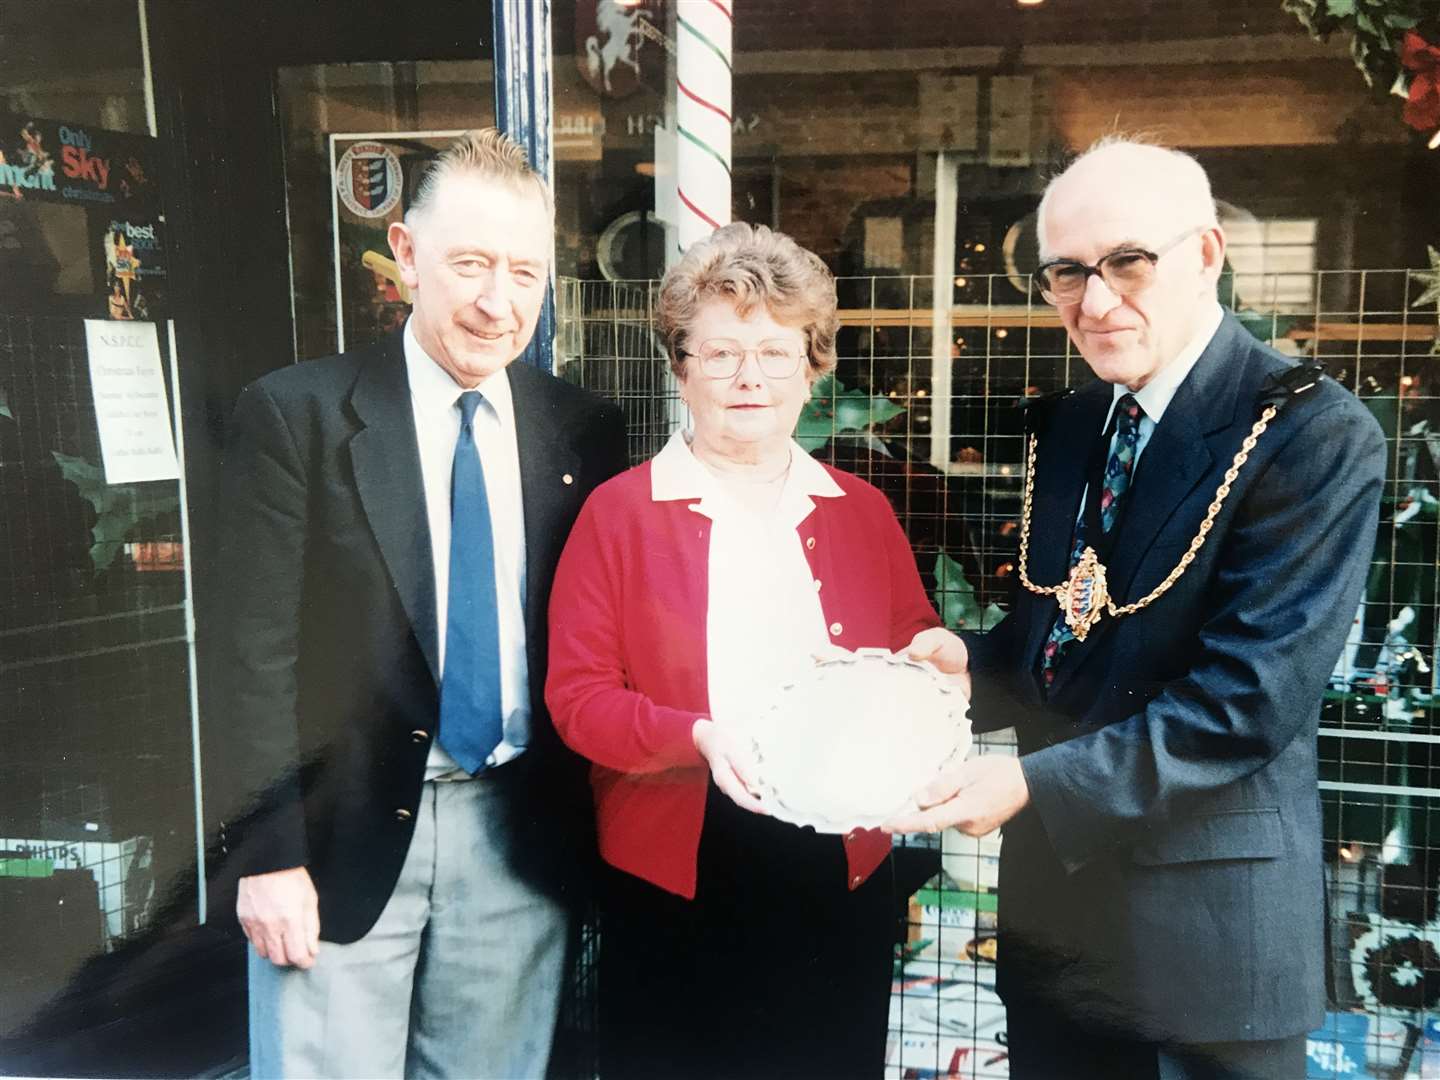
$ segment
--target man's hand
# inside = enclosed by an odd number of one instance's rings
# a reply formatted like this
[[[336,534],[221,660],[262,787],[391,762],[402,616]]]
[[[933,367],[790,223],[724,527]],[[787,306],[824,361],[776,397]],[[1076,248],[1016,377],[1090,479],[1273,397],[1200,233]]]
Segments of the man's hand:
[[[307,969],[313,966],[319,949],[319,931],[318,898],[308,871],[304,866],[239,878],[237,913],[242,929],[259,956],[280,967],[289,966]]]
[[[968,759],[943,773],[913,796],[920,810],[901,814],[881,826],[887,833],[934,832],[953,826],[969,836],[979,837],[994,831],[1026,806],[1030,800],[1028,787],[1018,758],[1002,755],[989,755]]]
[[[696,748],[708,763],[716,786],[742,808],[760,814],[768,813],[761,804],[756,788],[758,763],[750,743],[724,727],[707,718],[701,718],[692,726],[692,736]]]
[[[910,659],[929,662],[942,672],[950,675],[952,681],[968,699],[972,697],[968,651],[963,640],[951,631],[942,627],[935,627],[919,632],[912,640],[906,653]]]

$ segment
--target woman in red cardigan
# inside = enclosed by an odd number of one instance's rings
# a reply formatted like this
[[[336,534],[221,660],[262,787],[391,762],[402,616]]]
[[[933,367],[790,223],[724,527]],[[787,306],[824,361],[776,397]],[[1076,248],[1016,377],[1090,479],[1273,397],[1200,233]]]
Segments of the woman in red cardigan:
[[[819,464],[790,438],[813,382],[835,366],[836,298],[833,278],[818,257],[766,227],[733,223],[692,248],[662,283],[657,317],[694,428],[676,434],[655,458],[595,490],[569,537],[553,585],[547,701],[560,737],[590,760],[605,878],[602,883],[599,1003],[601,1071],[605,1080],[650,1077],[878,1076],[883,1071],[896,910],[888,838],[876,830],[826,836],[767,818],[751,788],[755,762],[732,725],[757,710],[776,687],[832,648],[886,647],[953,666],[959,641],[937,624],[904,535],[884,495],[861,479]]]

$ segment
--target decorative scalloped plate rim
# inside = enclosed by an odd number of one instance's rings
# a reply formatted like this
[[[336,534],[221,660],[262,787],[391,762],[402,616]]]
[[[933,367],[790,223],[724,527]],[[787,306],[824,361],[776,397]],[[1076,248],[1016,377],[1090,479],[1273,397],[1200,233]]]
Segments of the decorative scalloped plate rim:
[[[839,819],[788,805],[783,794],[766,781],[764,761],[767,750],[766,723],[786,713],[794,721],[793,697],[815,681],[825,678],[824,671],[859,664],[876,667],[876,678],[886,678],[893,669],[919,670],[928,674],[934,686],[936,710],[931,722],[953,725],[954,742],[931,763],[918,767],[906,791],[916,791],[952,762],[965,758],[972,741],[967,699],[944,674],[927,662],[922,662],[878,648],[862,648],[850,654],[819,659],[814,669],[777,689],[775,700],[747,728],[760,761],[759,792],[762,804],[773,818],[795,825],[813,827],[817,832],[838,834],[864,828],[874,828],[899,813],[916,808],[913,801],[907,798],[883,814],[854,813]],[[903,718],[896,716],[874,732],[887,738],[902,736]],[[907,693],[913,693],[913,681],[907,677]]]

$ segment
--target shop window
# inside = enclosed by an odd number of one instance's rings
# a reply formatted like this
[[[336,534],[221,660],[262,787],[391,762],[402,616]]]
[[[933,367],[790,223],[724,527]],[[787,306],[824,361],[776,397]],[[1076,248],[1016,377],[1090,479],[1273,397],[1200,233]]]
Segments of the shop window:
[[[184,918],[198,916],[192,686],[193,648],[184,500],[176,448],[176,381],[168,320],[165,181],[149,123],[137,4],[0,4],[0,50],[6,77],[0,100],[0,563],[0,1040],[18,1031],[92,961],[153,929],[162,901],[176,903]]]
[[[1224,222],[1228,258],[1234,273],[1235,294],[1239,303],[1265,312],[1302,313],[1314,311],[1315,287],[1317,218],[1274,218],[1261,220],[1253,219]]]
[[[420,173],[433,155],[461,131],[494,123],[491,62],[458,60],[311,65],[280,68],[277,91],[283,134],[296,359],[314,358],[365,344],[402,324],[409,307],[385,234],[390,223],[400,219]]]

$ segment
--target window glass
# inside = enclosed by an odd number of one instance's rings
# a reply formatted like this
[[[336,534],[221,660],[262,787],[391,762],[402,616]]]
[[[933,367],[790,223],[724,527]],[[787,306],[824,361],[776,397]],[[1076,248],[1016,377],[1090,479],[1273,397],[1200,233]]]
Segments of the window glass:
[[[297,360],[321,356],[370,341],[401,324],[408,309],[386,239],[388,225],[402,216],[407,198],[422,167],[461,130],[493,124],[492,64],[478,60],[310,65],[280,68],[277,91],[283,138]]]

